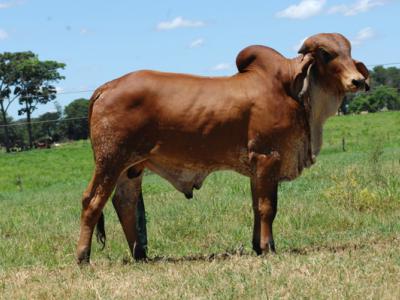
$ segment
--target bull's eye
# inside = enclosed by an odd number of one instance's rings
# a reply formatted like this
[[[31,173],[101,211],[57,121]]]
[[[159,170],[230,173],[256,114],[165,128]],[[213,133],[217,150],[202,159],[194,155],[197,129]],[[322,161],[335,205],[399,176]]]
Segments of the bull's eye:
[[[320,48],[320,52],[322,59],[325,63],[329,63],[333,58],[333,55],[326,51],[327,50],[321,49]]]

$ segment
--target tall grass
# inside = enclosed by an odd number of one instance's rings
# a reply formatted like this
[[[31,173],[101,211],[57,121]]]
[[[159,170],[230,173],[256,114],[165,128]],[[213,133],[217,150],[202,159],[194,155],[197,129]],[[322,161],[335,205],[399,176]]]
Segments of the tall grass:
[[[326,126],[324,148],[315,165],[294,182],[281,183],[278,215],[274,224],[278,256],[254,257],[251,247],[252,213],[248,178],[229,172],[214,173],[208,178],[200,191],[195,192],[194,199],[188,201],[166,182],[155,175],[149,174],[144,179],[144,196],[148,218],[149,256],[155,260],[147,264],[132,263],[121,228],[111,204],[105,208],[108,243],[103,252],[94,242],[92,254],[93,267],[81,270],[75,266],[74,255],[79,226],[80,197],[90,177],[93,166],[90,145],[87,141],[75,143],[52,149],[0,155],[0,297],[10,298],[130,298],[134,296],[147,298],[208,297],[221,298],[293,297],[298,296],[318,298],[396,298],[400,293],[398,282],[400,271],[400,113],[381,113],[359,116],[334,117]],[[342,151],[342,137],[346,140],[346,152]]]

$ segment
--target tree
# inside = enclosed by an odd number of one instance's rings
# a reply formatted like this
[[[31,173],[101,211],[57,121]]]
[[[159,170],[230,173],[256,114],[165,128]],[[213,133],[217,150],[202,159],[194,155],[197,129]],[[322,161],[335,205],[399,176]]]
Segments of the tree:
[[[73,101],[65,107],[64,112],[64,119],[73,119],[65,121],[65,128],[66,134],[68,138],[74,140],[83,139],[87,139],[89,135],[88,116],[89,100],[82,98]]]
[[[372,110],[369,103],[368,99],[368,95],[364,94],[359,94],[361,95],[356,96],[350,103],[348,107],[348,111],[351,113],[359,113],[363,111],[366,111],[371,112]]]
[[[36,136],[40,139],[49,138],[54,141],[58,141],[60,138],[60,134],[59,125],[57,121],[59,120],[61,116],[61,112],[57,111],[55,112],[47,112],[39,116],[36,120],[37,120],[39,124],[37,126],[36,132]]]
[[[400,97],[396,89],[391,87],[385,86],[380,86],[379,88],[378,86],[370,96],[370,101],[371,105],[375,110],[376,111],[384,109],[382,108],[386,108],[389,110],[399,110],[400,108]]]
[[[51,84],[65,78],[59,74],[58,69],[64,69],[65,64],[54,61],[40,61],[36,55],[20,61],[15,66],[18,78],[18,79],[15,85],[14,94],[19,94],[19,104],[23,106],[18,112],[19,115],[27,114],[27,123],[29,143],[29,147],[33,148],[33,139],[31,121],[31,114],[36,109],[39,104],[45,104],[55,99],[56,95],[56,88]]]
[[[357,96],[353,99],[349,105],[349,111],[354,113],[358,113],[362,111],[375,112],[379,111],[385,108],[389,110],[400,110],[400,97],[395,88],[393,88],[383,85],[376,87],[370,94],[361,94]]]
[[[377,66],[373,68],[370,75],[372,79],[372,81],[375,86],[384,85],[385,85],[387,81],[387,77],[386,70],[383,66]]]
[[[7,152],[11,151],[10,150],[10,131],[8,127],[9,123],[7,116],[7,112],[10,106],[19,96],[18,92],[15,91],[15,85],[19,79],[19,75],[17,71],[16,67],[21,61],[35,57],[34,53],[27,51],[29,52],[17,52],[13,53],[7,52],[0,54],[0,102],[1,122],[4,126],[3,125],[4,142]]]
[[[387,78],[388,78],[385,84],[393,88],[396,88],[398,92],[399,90],[400,92],[400,69],[395,67],[390,67],[386,69],[387,74]]]
[[[371,76],[374,87],[377,87],[381,85],[385,85],[390,87],[395,88],[399,91],[400,91],[400,69],[396,67],[391,67],[385,68],[382,66],[375,66],[371,72]]]
[[[350,104],[357,95],[356,93],[347,93],[342,101],[342,102],[339,108],[339,113],[346,114],[350,113],[349,112],[349,106]]]
[[[400,110],[400,69],[395,67],[384,68],[383,66],[376,66],[370,72],[370,76],[372,80],[372,91],[368,94],[361,93],[355,94],[351,94],[345,100],[349,101],[348,112],[357,113],[362,111],[375,112],[385,109],[392,110]]]
[[[6,132],[4,129],[0,130],[0,145],[5,147],[8,152],[10,151],[10,147],[11,143],[10,142],[12,133],[10,129],[8,127]],[[6,121],[4,122],[3,118],[0,118],[0,127],[4,128],[5,126],[9,127],[7,126],[14,120],[6,113],[5,112],[5,117]],[[6,136],[7,133],[7,138]]]

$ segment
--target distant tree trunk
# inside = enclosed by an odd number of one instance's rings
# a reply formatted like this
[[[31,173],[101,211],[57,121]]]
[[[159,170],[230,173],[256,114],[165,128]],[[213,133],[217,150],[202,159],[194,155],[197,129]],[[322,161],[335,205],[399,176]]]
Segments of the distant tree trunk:
[[[25,104],[26,104],[27,122],[28,133],[29,143],[29,148],[32,149],[33,147],[33,137],[32,133],[31,118],[31,111],[29,106],[26,100]]]
[[[9,153],[10,151],[9,135],[8,128],[8,124],[5,109],[4,111],[4,106],[3,101],[0,101],[1,110],[3,122],[4,133],[5,141],[6,152]]]

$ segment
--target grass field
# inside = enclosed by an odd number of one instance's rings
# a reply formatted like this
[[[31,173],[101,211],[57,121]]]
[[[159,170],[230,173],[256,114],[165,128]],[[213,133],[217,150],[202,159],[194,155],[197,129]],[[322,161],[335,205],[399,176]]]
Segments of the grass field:
[[[144,196],[148,220],[149,248],[150,261],[146,263],[134,263],[130,257],[126,241],[110,202],[105,208],[107,244],[103,252],[94,241],[92,252],[92,266],[80,269],[75,263],[75,248],[79,229],[80,197],[90,177],[93,165],[89,141],[72,143],[58,148],[11,154],[0,154],[0,299],[65,299],[198,298],[317,298],[400,299],[400,111],[365,115],[333,117],[328,123],[324,135],[324,148],[315,165],[295,181],[281,184],[278,214],[274,224],[275,238],[278,254],[256,257],[251,249],[252,212],[248,179],[231,172],[218,172],[207,178],[203,188],[189,201],[159,177],[150,174],[144,178]],[[345,137],[346,151],[342,151],[342,137]]]

